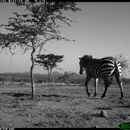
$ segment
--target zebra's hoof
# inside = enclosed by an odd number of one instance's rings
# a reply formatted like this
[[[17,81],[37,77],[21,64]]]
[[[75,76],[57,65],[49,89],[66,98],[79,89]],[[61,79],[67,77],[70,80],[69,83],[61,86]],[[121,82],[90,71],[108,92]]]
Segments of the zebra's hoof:
[[[102,95],[104,96],[101,96],[101,100],[102,99],[106,96]]]
[[[91,96],[89,92],[88,95],[89,98]]]
[[[120,100],[123,100],[123,97],[120,97]]]
[[[96,92],[93,96],[93,97],[97,96]]]
[[[122,100],[124,96],[125,95],[121,95],[120,100]]]

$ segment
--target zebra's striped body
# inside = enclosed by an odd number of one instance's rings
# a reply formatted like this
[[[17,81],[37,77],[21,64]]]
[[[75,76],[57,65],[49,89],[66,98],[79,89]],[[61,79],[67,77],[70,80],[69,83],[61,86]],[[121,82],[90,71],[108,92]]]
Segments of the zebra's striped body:
[[[95,85],[95,92],[94,96],[96,96],[97,90],[97,82],[98,80],[96,79],[100,78],[104,80],[105,88],[105,90],[102,96],[102,98],[105,97],[106,92],[108,87],[109,87],[111,79],[114,77],[116,78],[117,83],[120,88],[121,92],[121,99],[123,96],[123,90],[121,80],[120,78],[121,74],[121,66],[119,62],[115,58],[111,57],[106,57],[99,59],[95,59],[91,57],[93,56],[87,55],[86,55],[81,58],[80,59],[80,63],[79,61],[80,67],[80,72],[78,73],[82,74],[84,70],[86,70],[87,78],[86,76],[86,81],[85,83],[88,96],[90,95],[88,91],[88,83],[92,77],[93,78],[95,79],[94,87]]]

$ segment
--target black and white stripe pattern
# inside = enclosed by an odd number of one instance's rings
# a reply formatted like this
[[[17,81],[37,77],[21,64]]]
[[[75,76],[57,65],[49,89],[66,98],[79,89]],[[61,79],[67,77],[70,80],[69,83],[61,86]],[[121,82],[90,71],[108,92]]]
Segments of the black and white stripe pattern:
[[[114,76],[116,79],[117,83],[120,88],[121,92],[121,99],[123,96],[123,90],[121,80],[120,78],[121,74],[121,66],[119,62],[120,61],[118,61],[113,57],[105,57],[100,59],[96,59],[94,58],[90,55],[86,55],[81,58],[80,59],[80,63],[79,61],[80,67],[80,72],[78,73],[82,74],[85,69],[86,71],[87,76],[86,79],[86,83],[85,81],[86,89],[89,97],[89,95],[90,95],[88,91],[88,83],[91,78],[94,78],[96,80],[98,78],[100,78],[104,80],[105,88],[105,90],[102,96],[102,98],[105,97],[106,92],[108,87],[109,87],[110,83],[110,81]],[[95,92],[94,96],[96,96],[96,92],[97,88],[96,89],[97,85],[95,80]]]
[[[113,59],[108,57],[107,58],[99,59],[99,63],[95,66],[94,72],[96,77],[101,78],[107,77],[106,78],[113,74],[114,70],[115,70],[114,63]]]

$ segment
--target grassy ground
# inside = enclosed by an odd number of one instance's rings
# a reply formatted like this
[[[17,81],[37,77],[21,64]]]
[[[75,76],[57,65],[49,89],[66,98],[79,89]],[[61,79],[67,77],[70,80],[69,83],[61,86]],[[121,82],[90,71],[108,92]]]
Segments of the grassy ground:
[[[31,89],[29,85],[23,84],[12,84],[14,83],[2,86],[0,86],[0,127],[4,128],[6,127],[13,128],[17,127],[24,128],[47,128],[62,128],[78,128],[82,127],[88,128],[92,128],[96,126],[100,128],[109,128],[118,127],[120,123],[130,121],[130,85],[124,86],[124,92],[125,98],[120,102],[120,92],[118,87],[113,85],[109,88],[106,96],[104,99],[100,99],[102,93],[104,89],[102,86],[98,88],[98,93],[97,97],[93,98],[93,86],[90,86],[89,89],[92,94],[92,96],[88,98],[86,94],[85,87],[81,86],[53,86],[47,87],[40,85],[36,85],[36,98],[32,101],[30,98]],[[100,113],[103,109],[106,111],[108,116],[103,118]]]

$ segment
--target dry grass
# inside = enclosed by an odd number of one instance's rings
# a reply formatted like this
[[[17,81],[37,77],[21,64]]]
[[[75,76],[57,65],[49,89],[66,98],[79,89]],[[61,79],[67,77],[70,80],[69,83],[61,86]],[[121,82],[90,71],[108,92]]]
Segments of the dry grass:
[[[49,86],[51,87],[37,85],[36,92],[36,96],[35,100],[31,101],[31,89],[29,85],[23,84],[11,84],[4,86],[0,86],[0,127],[3,128],[7,127],[12,128],[16,127],[27,128],[25,127],[32,128],[88,128],[93,128],[96,126],[103,128],[109,128],[118,127],[119,124],[126,121],[129,121],[130,111],[130,94],[129,96],[130,90],[130,86],[125,86],[124,89],[125,98],[121,101],[119,100],[120,94],[119,88],[115,86],[111,86],[108,90],[106,97],[104,99],[100,99],[101,94],[104,90],[103,86],[98,88],[98,94],[96,98],[92,97],[92,96],[88,98],[86,94],[85,88],[80,86]],[[108,113],[108,118],[102,117],[100,115],[100,110],[104,110]],[[93,87],[90,86],[89,89],[92,94],[93,92]]]

